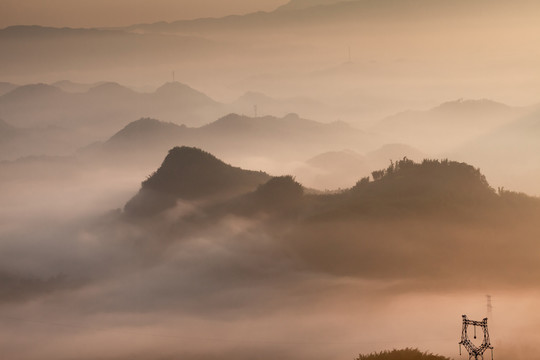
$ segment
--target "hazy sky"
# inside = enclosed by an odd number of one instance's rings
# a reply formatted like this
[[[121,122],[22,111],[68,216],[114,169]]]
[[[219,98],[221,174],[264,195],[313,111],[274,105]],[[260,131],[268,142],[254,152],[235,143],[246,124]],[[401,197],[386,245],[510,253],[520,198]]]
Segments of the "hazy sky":
[[[244,13],[262,10],[271,10],[287,2],[287,0],[0,0],[0,29],[12,25],[34,25],[80,27],[118,26],[160,21],[170,21],[203,17],[213,17]]]

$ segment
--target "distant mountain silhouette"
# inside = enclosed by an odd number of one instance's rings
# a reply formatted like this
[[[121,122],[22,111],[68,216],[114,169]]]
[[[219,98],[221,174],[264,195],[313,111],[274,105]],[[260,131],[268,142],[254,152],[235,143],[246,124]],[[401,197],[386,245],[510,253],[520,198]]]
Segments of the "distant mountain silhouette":
[[[158,170],[142,183],[142,187],[139,193],[125,205],[125,212],[131,215],[143,215],[154,214],[173,206],[177,199],[188,200],[200,200],[219,197],[232,196],[250,191],[270,179],[268,174],[261,172],[244,170],[239,168],[233,167],[219,160],[212,155],[196,148],[184,147],[176,147],[171,150]]]
[[[534,194],[539,195],[538,184],[540,180],[540,136],[540,111],[537,111],[491,131],[486,134],[471,140],[462,146],[455,149],[450,155],[461,160],[479,164],[499,185],[514,188]]]
[[[391,160],[396,160],[401,159],[405,157],[412,160],[416,161],[420,161],[425,158],[426,158],[426,154],[419,150],[409,145],[396,143],[386,144],[379,148],[366,154],[366,155],[369,160],[370,164],[372,164],[372,168],[380,168],[388,165]]]
[[[365,163],[366,160],[364,156],[350,150],[344,150],[342,151],[336,151],[323,153],[316,156],[306,161],[307,164],[318,167],[325,168],[331,167],[335,169],[342,168],[347,168],[351,169]]]
[[[346,80],[347,78],[362,77],[367,78],[384,76],[386,71],[388,73],[388,66],[382,63],[376,61],[360,62],[348,61],[337,65],[314,71],[309,74],[312,77],[319,77],[325,79],[335,79]]]
[[[0,82],[0,96],[1,96],[15,89],[18,85],[6,82]]]
[[[305,161],[305,163],[294,170],[293,173],[306,186],[322,190],[335,190],[339,188],[346,188],[350,187],[360,178],[367,175],[371,169],[365,156],[353,150],[344,150],[340,151],[330,151],[319,154]]]
[[[322,153],[305,161],[305,165],[297,167],[293,172],[303,184],[309,187],[317,189],[335,190],[339,188],[348,188],[357,182],[359,178],[367,176],[371,173],[372,169],[381,168],[388,166],[392,160],[397,160],[406,157],[416,161],[420,161],[426,157],[425,154],[416,149],[406,145],[400,144],[387,144],[373,151],[362,154],[352,150],[332,151]]]
[[[0,120],[0,161],[7,160],[14,160],[23,157],[49,155],[66,155],[71,153],[73,148],[77,146],[79,140],[73,132],[58,127],[26,128],[14,126],[1,119]]]
[[[115,101],[118,97],[119,99],[126,98],[128,99],[134,96],[144,95],[139,93],[138,93],[126,87],[114,82],[103,82],[99,84],[90,88],[87,92],[88,95],[105,98],[112,97]]]
[[[488,100],[459,100],[447,102],[426,111],[407,111],[385,118],[374,127],[373,131],[387,136],[388,140],[410,144],[419,148],[433,153],[447,151],[452,147],[489,132],[505,123],[509,123],[530,110],[526,108],[516,108]]]
[[[452,15],[463,16],[473,13],[477,13],[483,9],[500,12],[511,7],[508,2],[481,0],[477,0],[456,3],[449,6],[447,2],[439,0],[404,0],[400,1],[386,0],[377,1],[355,0],[344,1],[334,0],[293,0],[271,12],[257,12],[244,15],[236,15],[219,18],[208,18],[134,25],[124,29],[128,31],[161,32],[171,31],[185,33],[210,33],[220,31],[257,30],[281,27],[315,26],[339,21],[344,22],[350,22],[376,19],[381,22],[396,20],[414,21],[420,19],[425,20],[448,17]],[[519,6],[537,10],[536,5],[525,0],[519,1]]]
[[[167,34],[148,34],[132,33],[119,29],[89,29],[55,28],[39,26],[12,26],[0,30],[0,41],[3,51],[3,55],[0,59],[0,76],[28,74],[28,69],[38,73],[53,72],[59,72],[104,69],[121,64],[126,67],[148,66],[149,63],[160,64],[169,62],[190,61],[200,59],[216,48],[216,44],[206,39],[192,36],[171,36]],[[45,42],[48,46],[40,46]]]
[[[14,26],[10,26],[0,30],[0,36],[5,38],[14,37],[21,39],[29,38],[34,36],[38,36],[44,38],[55,36],[71,36],[79,34],[79,35],[84,34],[84,35],[93,34],[104,34],[110,32],[114,32],[118,33],[118,31],[110,31],[94,29],[78,28],[68,28],[66,27],[62,28],[48,27],[36,25],[16,25]]]
[[[92,84],[86,84],[73,82],[69,80],[62,80],[52,83],[51,85],[58,88],[66,92],[73,93],[81,93],[88,92],[90,89],[102,84],[102,82],[100,82]]]
[[[98,137],[107,135],[135,118],[151,116],[169,121],[181,121],[191,125],[207,123],[223,113],[222,105],[198,91],[180,83],[168,83],[153,93],[139,93],[117,83],[100,83],[83,93],[72,93],[66,92],[54,86],[42,84],[21,86],[0,97],[0,116],[20,126],[42,126],[55,125],[70,128],[84,128],[86,132]]]
[[[347,130],[355,133],[355,129],[343,122],[335,122],[327,124],[301,118],[296,114],[292,113],[280,118],[271,116],[257,117],[255,118],[247,116],[235,114],[230,114],[221,118],[216,121],[204,126],[206,131],[230,132],[239,133],[237,132],[248,133],[254,131],[267,133],[278,131],[282,133],[294,135],[299,131],[304,133],[304,135],[317,134],[320,132],[327,132]],[[356,130],[357,134],[360,131]]]
[[[469,116],[476,113],[480,116],[493,115],[500,113],[513,113],[513,108],[505,104],[487,99],[471,100],[473,99],[457,99],[459,100],[450,101],[443,103],[436,107],[430,110],[431,112],[449,115],[451,116],[462,115]],[[460,120],[459,118],[455,120]]]
[[[258,114],[272,114],[276,116],[284,116],[292,112],[300,113],[307,117],[318,116],[318,118],[333,118],[332,109],[318,101],[308,98],[301,97],[285,98],[275,98],[259,92],[248,91],[239,98],[230,104],[230,108],[236,113],[253,114],[256,106]]]
[[[301,118],[296,114],[289,114],[281,118],[267,116],[254,118],[236,114],[230,114],[199,129],[208,138],[213,140],[208,145],[208,150],[229,148],[228,152],[236,154],[249,151],[253,154],[261,155],[270,154],[274,157],[285,158],[297,158],[302,157],[306,154],[334,149],[337,145],[354,148],[370,146],[372,140],[363,132],[343,122],[323,123]],[[231,146],[233,140],[235,145]]]
[[[458,99],[458,100],[446,102],[426,111],[407,111],[399,113],[382,120],[381,124],[391,126],[395,126],[403,122],[421,121],[434,123],[438,122],[449,121],[459,124],[466,124],[475,125],[470,117],[478,117],[479,121],[486,122],[491,117],[496,117],[492,122],[491,126],[497,126],[497,122],[501,121],[498,117],[505,117],[519,114],[524,109],[517,109],[501,103],[485,99],[473,100]]]
[[[480,147],[484,147],[484,153],[495,151],[498,155],[503,156],[504,153],[517,155],[513,160],[517,160],[521,155],[526,156],[527,152],[531,154],[536,154],[535,148],[538,144],[537,140],[540,135],[540,111],[536,110],[530,114],[497,128],[471,142],[469,145],[480,151]],[[521,154],[514,151],[521,147]]]
[[[160,142],[174,142],[178,140],[178,137],[188,128],[184,125],[178,125],[173,123],[160,121],[155,119],[147,118],[142,118],[133,122],[132,122],[111,137],[105,144],[118,147],[123,144],[127,145],[140,146],[145,147],[145,142],[151,141],[151,143]],[[165,137],[170,137],[169,141],[163,139]],[[146,151],[149,149],[143,149]]]
[[[147,118],[138,120],[130,124],[102,144],[84,151],[88,154],[106,154],[111,159],[120,157],[124,163],[129,157],[139,162],[145,159],[153,163],[161,159],[163,152],[175,146],[182,145],[199,147],[228,158],[239,158],[253,156],[258,156],[279,160],[303,159],[310,154],[343,146],[366,148],[372,144],[367,135],[345,123],[339,122],[327,124],[301,118],[293,113],[281,118],[270,116],[254,118],[236,114],[229,114],[207,125],[196,128],[177,125]]]
[[[155,91],[154,96],[157,100],[164,102],[176,102],[180,105],[189,106],[217,106],[218,103],[203,93],[194,89],[187,85],[177,82],[170,82],[166,83]]]
[[[111,163],[115,166],[133,166],[152,167],[161,162],[165,153],[172,148],[179,145],[187,145],[196,146],[198,142],[192,140],[197,128],[189,128],[184,125],[179,125],[150,118],[141,118],[141,119],[131,122],[104,142],[95,142],[88,146],[78,149],[78,153],[80,157],[99,163]]]
[[[0,97],[0,104],[19,103],[26,103],[31,100],[27,105],[32,106],[32,101],[38,101],[42,102],[58,100],[64,92],[58,88],[47,84],[39,83],[40,84],[23,85],[16,88]]]
[[[323,5],[328,5],[335,4],[341,2],[352,1],[350,0],[290,0],[287,4],[283,5],[276,9],[276,11],[289,11],[300,10]]]

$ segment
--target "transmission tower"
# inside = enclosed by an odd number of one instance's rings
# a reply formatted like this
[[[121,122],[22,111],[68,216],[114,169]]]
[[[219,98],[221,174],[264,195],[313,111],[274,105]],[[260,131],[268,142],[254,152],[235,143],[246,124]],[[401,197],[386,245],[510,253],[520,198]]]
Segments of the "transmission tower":
[[[481,321],[469,320],[466,315],[462,315],[463,321],[461,339],[460,344],[460,356],[461,354],[461,344],[465,347],[469,354],[469,360],[482,360],[484,359],[483,355],[486,350],[489,349],[491,350],[491,356],[492,360],[493,360],[493,348],[490,343],[490,339],[489,335],[487,322],[488,318],[485,318]],[[468,336],[468,325],[472,325],[474,328],[474,339],[476,339],[476,327],[480,327],[483,331],[483,340],[482,345],[478,346],[472,343]]]
[[[492,302],[492,296],[490,295],[486,295],[487,303],[487,317],[492,319],[493,321],[492,314],[493,309]]]

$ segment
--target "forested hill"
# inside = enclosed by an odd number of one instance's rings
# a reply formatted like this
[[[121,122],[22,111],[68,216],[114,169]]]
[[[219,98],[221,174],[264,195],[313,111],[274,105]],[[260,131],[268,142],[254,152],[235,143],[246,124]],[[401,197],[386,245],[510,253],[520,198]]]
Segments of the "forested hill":
[[[418,349],[406,348],[406,349],[386,351],[377,352],[369,354],[362,354],[357,357],[356,360],[450,360],[449,358],[439,355],[431,354],[433,353],[422,352]]]
[[[373,171],[372,176],[361,179],[352,188],[336,193],[304,192],[301,185],[291,177],[274,178],[263,172],[240,169],[227,164],[208,153],[196,148],[176,147],[171,150],[158,170],[143,182],[141,190],[126,206],[126,210],[152,214],[174,206],[178,199],[190,201],[220,197],[220,213],[254,214],[256,209],[263,211],[278,211],[283,208],[277,203],[286,201],[288,209],[293,209],[299,218],[331,219],[356,217],[365,215],[382,217],[412,215],[433,215],[467,217],[522,212],[532,213],[531,208],[540,209],[540,201],[535,198],[509,191],[493,189],[479,169],[465,163],[446,160],[425,160],[419,163],[406,158],[392,163],[385,169]],[[160,206],[150,211],[157,195]],[[244,201],[226,201],[243,195]]]

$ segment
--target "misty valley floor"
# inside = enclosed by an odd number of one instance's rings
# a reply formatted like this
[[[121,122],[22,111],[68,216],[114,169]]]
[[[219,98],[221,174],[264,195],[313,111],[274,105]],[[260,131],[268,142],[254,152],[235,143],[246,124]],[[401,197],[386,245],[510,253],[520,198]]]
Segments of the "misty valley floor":
[[[184,147],[171,150],[159,169],[144,181],[140,191],[123,210],[65,215],[72,202],[49,202],[54,211],[43,217],[41,208],[2,228],[2,265],[2,290],[3,348],[31,359],[38,355],[31,349],[19,351],[20,333],[28,333],[42,356],[80,357],[80,345],[86,349],[83,358],[149,358],[158,348],[161,355],[186,358],[236,357],[241,358],[350,358],[361,352],[377,351],[391,347],[414,347],[452,354],[457,343],[460,315],[466,307],[479,317],[484,315],[483,297],[486,293],[497,294],[497,317],[493,319],[494,343],[505,355],[517,346],[511,332],[496,325],[514,313],[517,300],[523,315],[535,306],[536,253],[537,219],[540,214],[539,200],[507,191],[495,192],[478,170],[466,164],[444,161],[399,161],[374,175],[376,180],[361,180],[353,188],[335,193],[319,193],[306,190],[291,177],[272,177],[264,173],[235,168],[198,149]]]

